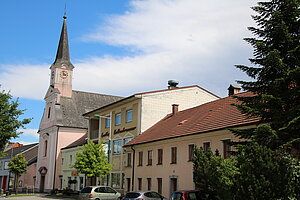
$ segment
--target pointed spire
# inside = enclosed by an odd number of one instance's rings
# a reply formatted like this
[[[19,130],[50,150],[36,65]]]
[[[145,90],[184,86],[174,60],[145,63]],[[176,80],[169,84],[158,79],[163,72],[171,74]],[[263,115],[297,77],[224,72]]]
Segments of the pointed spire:
[[[64,19],[61,34],[57,52],[55,61],[54,61],[53,65],[57,65],[61,66],[63,64],[67,67],[73,69],[74,67],[71,62],[70,60],[69,51],[68,39],[67,26],[67,25],[66,21],[67,17],[65,12],[63,18]]]

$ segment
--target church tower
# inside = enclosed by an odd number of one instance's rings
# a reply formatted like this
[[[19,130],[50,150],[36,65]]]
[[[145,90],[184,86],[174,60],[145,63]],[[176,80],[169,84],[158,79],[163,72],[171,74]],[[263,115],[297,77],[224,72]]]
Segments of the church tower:
[[[66,17],[66,13],[63,17],[64,20],[61,33],[57,51],[56,58],[54,62],[50,67],[51,71],[50,86],[54,89],[58,89],[60,94],[60,96],[68,97],[72,98],[72,79],[73,69],[74,67],[70,60],[69,52],[68,37],[67,28]]]

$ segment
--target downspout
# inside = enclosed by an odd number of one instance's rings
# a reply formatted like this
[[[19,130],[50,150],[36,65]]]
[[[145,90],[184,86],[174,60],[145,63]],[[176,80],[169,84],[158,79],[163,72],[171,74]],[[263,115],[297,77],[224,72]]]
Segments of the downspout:
[[[56,163],[57,151],[58,141],[58,137],[59,127],[57,127],[56,142],[56,147],[55,151],[56,149],[55,153],[54,168],[54,173],[53,184],[53,188],[52,189],[54,193],[55,188],[55,184],[56,170]]]
[[[132,174],[132,190],[130,191],[134,191],[134,181],[135,167],[135,150],[132,145],[131,148],[133,152],[133,159]]]

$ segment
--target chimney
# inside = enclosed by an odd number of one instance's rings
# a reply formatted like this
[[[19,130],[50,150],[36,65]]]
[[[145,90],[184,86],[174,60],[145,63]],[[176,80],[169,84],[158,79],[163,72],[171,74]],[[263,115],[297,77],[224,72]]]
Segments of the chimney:
[[[168,83],[168,89],[173,89],[178,87],[176,86],[180,83],[178,81],[174,80],[169,80]]]
[[[177,104],[172,104],[172,115],[175,115],[178,111],[179,105]]]
[[[228,96],[231,96],[240,92],[241,88],[241,87],[237,85],[233,85],[231,83],[228,89]]]

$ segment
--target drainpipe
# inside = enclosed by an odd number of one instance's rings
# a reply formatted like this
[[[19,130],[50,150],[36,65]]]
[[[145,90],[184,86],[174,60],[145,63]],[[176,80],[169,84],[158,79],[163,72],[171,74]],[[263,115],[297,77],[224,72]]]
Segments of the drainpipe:
[[[134,191],[134,181],[135,167],[135,150],[132,145],[131,148],[133,152],[133,159],[132,174],[132,191]]]
[[[59,127],[57,127],[56,142],[55,156],[54,165],[54,173],[53,184],[53,188],[52,189],[54,193],[55,188],[55,184],[56,170],[56,163],[57,151],[58,141],[58,137]]]

